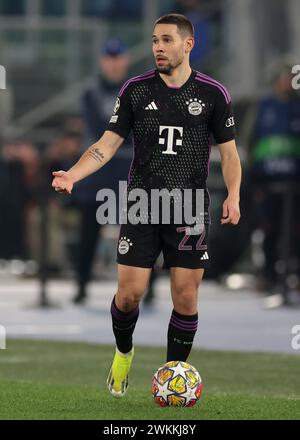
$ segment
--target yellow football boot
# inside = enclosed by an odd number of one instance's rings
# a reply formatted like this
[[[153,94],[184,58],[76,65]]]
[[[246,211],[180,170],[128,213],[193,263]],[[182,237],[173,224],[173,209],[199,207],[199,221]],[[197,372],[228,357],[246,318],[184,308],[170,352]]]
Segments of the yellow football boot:
[[[116,352],[113,361],[107,380],[107,385],[110,392],[114,397],[119,398],[124,396],[128,388],[128,376],[134,355],[134,346],[129,353],[125,354],[121,353],[116,347]]]

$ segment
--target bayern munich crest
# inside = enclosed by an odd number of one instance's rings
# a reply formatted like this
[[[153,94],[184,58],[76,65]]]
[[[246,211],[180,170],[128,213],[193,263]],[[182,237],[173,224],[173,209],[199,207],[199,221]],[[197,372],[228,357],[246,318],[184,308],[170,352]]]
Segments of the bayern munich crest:
[[[131,246],[133,246],[133,244],[130,239],[129,239],[126,237],[121,237],[119,241],[118,252],[122,255],[127,254],[130,249]]]
[[[193,99],[191,99],[185,103],[188,105],[188,109],[189,113],[195,116],[197,116],[201,114],[205,105],[202,101],[195,98]]]

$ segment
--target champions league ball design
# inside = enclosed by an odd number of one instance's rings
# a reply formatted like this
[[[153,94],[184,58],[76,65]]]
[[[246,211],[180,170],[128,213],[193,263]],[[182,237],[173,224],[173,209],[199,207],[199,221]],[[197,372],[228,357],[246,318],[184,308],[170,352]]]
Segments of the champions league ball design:
[[[167,406],[173,406],[190,407],[195,405],[200,398],[202,393],[202,380],[200,374],[194,367],[187,363],[180,361],[172,361],[165,364],[157,370],[152,379],[152,394],[156,403],[160,406],[164,407]]]

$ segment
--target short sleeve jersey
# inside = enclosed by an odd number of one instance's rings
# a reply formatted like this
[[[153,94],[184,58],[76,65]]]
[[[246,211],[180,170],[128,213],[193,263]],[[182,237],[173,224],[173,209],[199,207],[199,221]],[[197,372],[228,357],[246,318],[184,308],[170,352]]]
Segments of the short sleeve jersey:
[[[130,79],[124,84],[119,93],[114,110],[114,114],[111,118],[107,129],[116,133],[125,139],[131,130],[133,134],[134,156],[128,178],[128,190],[139,188],[147,190],[167,188],[170,192],[173,189],[206,189],[206,181],[208,174],[211,139],[211,134],[217,143],[223,143],[234,139],[235,135],[234,119],[232,109],[230,95],[224,86],[213,79],[199,72],[192,70],[190,77],[182,87],[178,88],[169,87],[162,79],[157,70],[152,70],[144,74]],[[207,194],[207,206],[210,199]]]

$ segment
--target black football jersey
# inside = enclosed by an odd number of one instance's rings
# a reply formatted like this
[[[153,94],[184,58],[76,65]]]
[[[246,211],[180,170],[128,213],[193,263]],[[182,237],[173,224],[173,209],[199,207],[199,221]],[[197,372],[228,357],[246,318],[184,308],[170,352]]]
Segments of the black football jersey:
[[[125,82],[119,93],[114,110],[107,129],[116,133],[125,139],[132,129],[133,137],[134,155],[128,177],[128,190],[139,188],[146,190],[167,188],[170,192],[173,189],[205,189],[205,211],[209,204],[209,196],[206,189],[206,180],[208,175],[210,151],[213,137],[218,144],[234,139],[235,135],[234,119],[232,109],[230,95],[223,85],[211,78],[192,69],[191,75],[184,85],[179,88],[169,87],[160,76],[157,70],[152,70],[144,74],[133,78]]]

